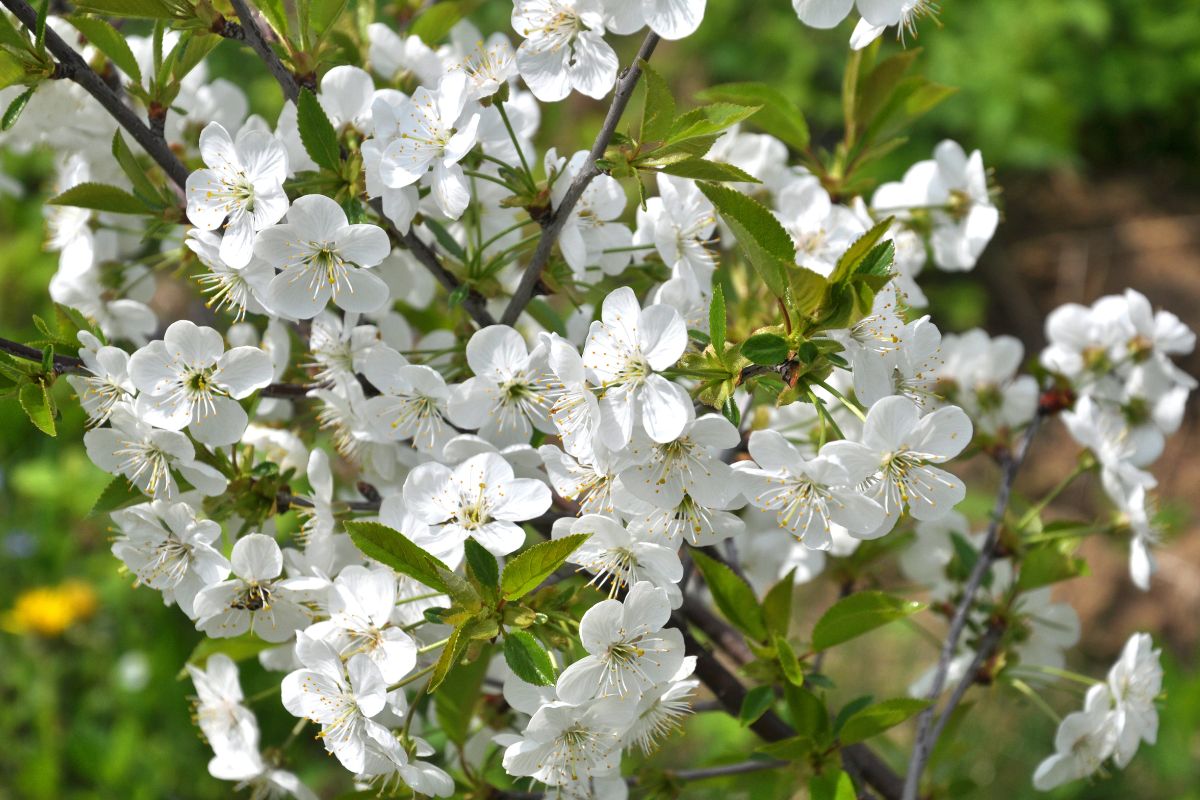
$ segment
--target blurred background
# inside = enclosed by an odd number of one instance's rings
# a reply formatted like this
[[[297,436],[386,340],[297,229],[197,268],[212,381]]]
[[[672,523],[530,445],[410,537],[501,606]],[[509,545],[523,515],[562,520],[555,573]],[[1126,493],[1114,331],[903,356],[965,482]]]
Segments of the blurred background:
[[[1041,322],[1049,310],[1066,301],[1086,302],[1130,285],[1200,329],[1200,14],[1194,0],[1009,0],[987,3],[946,0],[936,23],[925,19],[910,46],[924,49],[917,69],[961,91],[920,122],[908,142],[877,167],[880,178],[895,179],[946,136],[981,150],[1000,187],[1004,222],[977,270],[965,275],[923,274],[934,319],[947,332],[978,326],[1019,337],[1033,355],[1043,343]],[[207,777],[208,750],[190,720],[191,683],[176,676],[200,636],[182,615],[117,571],[104,520],[88,516],[107,479],[86,457],[81,443],[82,419],[62,382],[60,436],[55,441],[36,433],[14,401],[0,406],[0,798],[210,798],[230,796],[231,787]],[[1099,677],[1134,630],[1151,630],[1164,650],[1167,695],[1157,747],[1144,747],[1127,771],[1097,784],[1078,783],[1051,794],[1052,798],[1200,798],[1200,547],[1195,486],[1200,485],[1200,416],[1194,396],[1188,420],[1155,467],[1172,527],[1151,592],[1140,593],[1129,583],[1123,545],[1092,539],[1084,545],[1093,573],[1057,589],[1084,618],[1084,639],[1070,655],[1071,669]],[[839,88],[851,23],[829,33],[800,26],[787,0],[709,0],[706,20],[696,37],[660,47],[654,65],[674,83],[681,103],[707,84],[765,79],[792,97],[806,113],[818,143],[839,137]],[[958,768],[938,773],[963,798],[1032,798],[1031,770],[1052,748],[1054,722],[1018,696],[998,691],[974,693],[974,712],[947,746]],[[0,196],[0,332],[10,338],[34,337],[30,315],[50,309],[46,288],[57,261],[41,249],[49,157],[2,155],[0,166],[25,189],[24,197]],[[897,694],[934,658],[930,645],[906,629],[895,626],[834,653],[827,668],[843,679],[834,696],[843,701],[871,689],[880,697]],[[743,759],[753,740],[738,724],[718,714],[701,714],[655,765],[688,767]],[[545,109],[544,143],[573,148],[588,144],[602,113],[603,106],[578,98]],[[269,78],[228,42],[214,56],[213,72],[245,85],[255,108],[273,120],[280,100]],[[690,785],[685,797],[803,797],[785,776],[764,774]],[[1020,486],[1032,495],[1052,485],[1071,465],[1072,451],[1048,435],[1037,449]],[[345,783],[322,787],[320,775],[332,774],[317,743],[301,740],[289,754],[301,773],[331,798]],[[267,743],[284,739],[292,720],[272,696],[255,704]],[[1080,484],[1056,505],[1057,514],[1079,518],[1097,507],[1096,487]],[[507,30],[508,2],[492,0],[476,16],[484,29]],[[247,696],[272,684],[253,663],[242,670]],[[901,764],[908,745],[903,727],[880,750]],[[1046,699],[1063,714],[1079,704],[1074,692],[1052,690]],[[627,40],[619,48],[626,63],[637,44]],[[1183,368],[1200,375],[1195,354]]]

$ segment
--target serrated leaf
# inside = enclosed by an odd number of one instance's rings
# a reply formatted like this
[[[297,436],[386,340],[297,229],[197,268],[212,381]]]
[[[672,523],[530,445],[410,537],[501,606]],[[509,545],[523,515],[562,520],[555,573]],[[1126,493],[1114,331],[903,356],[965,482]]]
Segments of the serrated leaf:
[[[146,171],[137,161],[131,149],[125,141],[119,129],[114,134],[111,151],[115,159],[131,183],[135,194],[144,204],[161,208],[162,203],[158,189],[149,179]]]
[[[850,640],[869,631],[913,614],[925,608],[925,603],[909,600],[877,591],[868,591],[853,594],[838,601],[816,622],[813,633],[813,649],[819,651]]]
[[[722,283],[714,280],[709,312],[709,333],[710,341],[718,358],[722,358],[726,347],[727,323],[727,314]]]
[[[78,207],[124,214],[144,214],[148,211],[147,206],[136,197],[123,189],[106,184],[91,182],[83,182],[48,200],[48,204]]]
[[[1016,586],[1024,592],[1077,577],[1086,573],[1086,561],[1063,550],[1061,542],[1055,542],[1033,548],[1026,552],[1021,561],[1020,571]]]
[[[345,527],[355,545],[367,556],[396,570],[437,591],[449,594],[450,590],[441,573],[449,572],[448,567],[438,559],[418,546],[398,531],[377,522],[353,520],[345,522]]]
[[[875,245],[867,255],[854,270],[854,277],[875,277],[886,278],[890,277],[895,255],[895,246],[893,240],[888,240]]]
[[[92,507],[91,514],[107,513],[139,502],[149,502],[149,498],[135,486],[123,476],[115,476],[107,485]]]
[[[439,687],[446,678],[451,670],[457,665],[470,640],[468,635],[464,631],[470,623],[468,622],[454,628],[447,640],[431,675],[426,691],[431,694]]]
[[[691,556],[693,561],[702,574],[711,593],[722,614],[738,629],[756,641],[766,641],[767,631],[762,609],[749,585],[728,567],[696,549],[691,549]]]
[[[730,395],[721,406],[721,413],[735,428],[739,428],[741,424],[741,411],[734,397]]]
[[[879,241],[887,232],[893,220],[891,216],[875,225],[851,244],[839,259],[829,278],[829,283],[840,283],[853,274]]]
[[[490,659],[489,654],[485,652],[468,664],[460,664],[449,671],[440,689],[434,696],[438,725],[450,740],[461,747],[469,737],[470,725],[480,698]]]
[[[777,659],[787,681],[797,687],[804,685],[804,674],[801,664],[792,647],[785,637],[776,635],[773,640],[777,655]]]
[[[781,363],[787,359],[789,351],[789,346],[787,340],[777,334],[767,333],[760,333],[752,336],[742,343],[740,350],[741,355],[756,365],[773,366]]]
[[[729,103],[714,103],[688,111],[674,120],[666,138],[666,144],[672,144],[695,138],[719,134],[757,112],[760,107],[756,105],[746,106]]]
[[[415,18],[409,28],[409,34],[418,36],[423,42],[431,47],[437,47],[450,31],[464,16],[464,11],[460,3],[452,2],[440,2],[426,7],[425,11]]]
[[[535,637],[524,631],[515,630],[505,633],[504,652],[506,662],[511,670],[522,680],[532,685],[543,686],[552,685],[556,679],[555,670],[548,652]]]
[[[36,91],[36,85],[29,88],[12,100],[7,107],[2,117],[0,117],[0,131],[8,131],[14,126]]]
[[[141,85],[142,79],[140,67],[124,36],[105,20],[100,18],[73,15],[67,20],[92,44],[137,84]]]
[[[748,106],[759,105],[759,109],[748,121],[765,132],[774,136],[798,151],[806,149],[809,143],[809,130],[803,114],[784,94],[774,87],[763,83],[746,82],[722,84],[701,91],[696,97],[707,102],[727,102]]]
[[[78,0],[74,5],[78,11],[88,11],[111,16],[131,18],[156,19],[170,19],[178,17],[175,11],[166,3],[161,0]]]
[[[32,381],[21,385],[18,394],[19,403],[33,424],[45,434],[52,437],[56,437],[55,411],[53,403],[45,385],[39,381]]]
[[[323,37],[338,20],[348,5],[348,0],[309,0],[309,21],[310,29],[316,38]]]
[[[759,276],[776,297],[783,299],[786,288],[786,271],[795,261],[795,248],[790,236],[771,212],[763,205],[741,193],[719,184],[705,182],[697,184],[733,231]]]
[[[659,167],[659,171],[670,175],[698,180],[725,182],[736,182],[761,183],[756,178],[731,164],[711,161],[700,158],[689,157],[681,160],[671,162]]]
[[[499,587],[499,567],[495,557],[473,538],[469,538],[464,542],[466,562],[474,577],[483,586],[495,589]]]
[[[339,169],[341,157],[336,132],[331,122],[314,94],[304,87],[300,93],[297,103],[297,122],[303,146],[314,162],[320,166],[335,172]]]
[[[642,71],[642,80],[645,88],[640,136],[642,143],[655,142],[665,140],[670,130],[676,114],[676,104],[669,85],[644,59],[640,64]]]
[[[883,106],[887,103],[895,89],[921,52],[921,48],[913,48],[902,52],[880,62],[864,77],[860,80],[856,93],[855,121],[859,129],[866,129]]]
[[[506,565],[501,576],[501,589],[505,600],[515,600],[534,590],[544,580],[564,563],[567,557],[592,535],[588,534],[574,534],[536,544],[512,558]]]
[[[842,726],[838,738],[843,746],[863,741],[896,726],[926,708],[929,704],[928,700],[909,698],[895,698],[866,707],[852,714]]]
[[[738,719],[743,727],[751,725],[763,716],[774,704],[775,697],[773,687],[768,685],[753,687],[744,695],[738,715]]]

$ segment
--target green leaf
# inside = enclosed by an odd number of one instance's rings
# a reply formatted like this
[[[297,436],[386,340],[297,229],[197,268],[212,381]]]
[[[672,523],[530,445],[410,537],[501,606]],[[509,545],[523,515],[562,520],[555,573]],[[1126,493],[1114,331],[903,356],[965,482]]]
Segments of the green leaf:
[[[925,604],[876,591],[869,591],[853,594],[835,603],[816,623],[813,633],[813,650],[824,650],[854,638],[876,628],[911,615],[925,608]]]
[[[79,0],[74,5],[76,10],[93,12],[110,16],[133,18],[156,19],[172,19],[178,16],[170,6],[161,0]]]
[[[832,768],[812,776],[809,781],[809,800],[856,800],[857,796],[852,780],[849,775],[840,769]]]
[[[451,670],[456,666],[470,641],[470,637],[465,628],[472,623],[469,621],[455,628],[450,635],[436,663],[427,686],[427,692],[431,694],[438,688],[447,677]]]
[[[795,567],[768,591],[763,601],[764,618],[768,631],[775,636],[787,637],[790,629],[794,590]]]
[[[286,6],[284,0],[259,0],[257,5],[264,17],[279,35],[281,39],[287,38],[289,29]]]
[[[320,166],[335,172],[339,169],[341,158],[336,131],[314,94],[306,88],[301,90],[297,104],[298,126],[303,146],[314,162]]]
[[[790,236],[771,212],[764,206],[746,195],[719,184],[704,182],[697,184],[731,228],[758,274],[770,291],[780,299],[784,297],[786,285],[786,272],[795,262],[795,248]]]
[[[401,533],[378,522],[353,520],[345,522],[345,527],[355,545],[367,556],[400,572],[437,591],[449,594],[450,589],[441,574],[450,571],[444,563],[415,544]]]
[[[745,694],[739,711],[738,718],[743,727],[751,725],[763,716],[774,704],[775,697],[773,687],[768,685],[753,687]]]
[[[487,653],[481,653],[476,659],[467,664],[461,664],[449,671],[440,690],[434,696],[438,724],[451,742],[461,746],[465,743],[469,735],[469,730],[480,696],[490,659]]]
[[[466,263],[467,259],[467,254],[455,237],[439,222],[430,218],[424,220],[427,226],[434,235],[439,244],[449,253],[455,257],[460,263]]]
[[[807,759],[809,755],[815,748],[815,743],[811,737],[803,735],[798,735],[783,740],[759,746],[756,752],[778,759],[786,761],[799,761]]]
[[[590,537],[590,532],[570,535],[536,544],[515,556],[505,566],[501,579],[501,588],[505,600],[515,600],[534,590],[541,582],[558,569],[579,546]]]
[[[499,567],[495,557],[473,538],[468,538],[465,542],[465,556],[468,567],[475,578],[483,586],[495,589],[499,587]]]
[[[735,103],[745,106],[760,106],[759,110],[749,119],[750,123],[781,140],[799,152],[806,149],[809,143],[809,131],[805,118],[798,108],[779,90],[766,84],[748,82],[721,84],[702,91],[696,96],[703,101]]]
[[[338,20],[348,5],[348,0],[310,0],[309,7],[309,21],[310,29],[317,38],[322,37]]]
[[[148,209],[137,197],[122,189],[106,184],[85,181],[46,201],[48,204],[79,207],[124,214],[145,214]]]
[[[897,698],[884,701],[867,707],[852,714],[842,726],[838,738],[843,746],[863,741],[879,734],[901,723],[929,706],[929,700],[906,698]]]
[[[114,134],[111,149],[113,155],[122,170],[129,179],[135,194],[145,205],[161,207],[162,201],[157,187],[149,180],[146,170],[137,162],[136,158],[118,129]]]
[[[788,271],[788,294],[787,303],[790,308],[803,317],[808,317],[823,306],[829,287],[827,279],[818,273],[804,267],[796,266]]]
[[[97,17],[74,15],[66,19],[114,64],[132,79],[133,83],[141,85],[142,80],[141,69],[124,36],[105,20]]]
[[[854,270],[854,276],[888,278],[891,274],[891,268],[894,261],[895,251],[894,241],[888,240],[875,245]]]
[[[37,12],[35,30],[35,48],[40,53],[44,53],[45,49],[45,34],[49,10],[49,0],[40,0],[37,5]]]
[[[24,66],[21,61],[4,49],[0,48],[0,90],[22,82],[26,75]]]
[[[200,641],[189,656],[186,663],[203,669],[206,665],[207,659],[214,654],[222,654],[237,662],[256,657],[260,652],[278,645],[263,640],[249,633],[237,637],[221,638],[207,638]],[[181,676],[187,673],[183,670]]]
[[[1063,549],[1063,542],[1054,542],[1033,548],[1026,552],[1022,559],[1017,584],[1018,590],[1027,591],[1056,583],[1086,574],[1087,568],[1086,562]],[[1065,544],[1068,548],[1074,546],[1069,541]]]
[[[748,106],[729,103],[715,103],[694,109],[676,118],[673,122],[666,138],[666,144],[672,144],[695,138],[718,134],[757,112],[760,107],[756,105]]]
[[[718,607],[726,618],[741,631],[756,641],[767,640],[767,631],[762,609],[749,585],[726,565],[708,556],[700,550],[692,549],[691,554],[693,561],[704,577]]]
[[[672,175],[697,180],[703,180],[723,182],[737,182],[760,183],[755,177],[732,165],[720,162],[709,161],[701,158],[685,158],[659,167],[659,171]]]
[[[670,130],[676,114],[676,104],[669,85],[648,63],[642,60],[640,64],[643,74],[642,80],[645,88],[640,136],[642,144],[665,140]]]
[[[9,131],[15,124],[33,96],[36,90],[36,86],[29,88],[16,97],[8,106],[0,120],[0,131]]]
[[[785,637],[776,635],[773,640],[777,655],[777,659],[787,681],[795,686],[802,686],[804,682],[804,674],[801,664],[792,647]]]
[[[504,650],[505,660],[511,670],[522,680],[532,685],[543,686],[551,685],[556,681],[555,669],[547,651],[535,637],[525,631],[513,630],[505,633]]]
[[[830,722],[828,712],[822,699],[807,687],[799,687],[786,682],[783,687],[789,713],[793,726],[800,734],[808,737],[818,744],[823,744],[830,741]],[[815,679],[809,683],[816,683]]]
[[[859,129],[866,129],[888,101],[898,85],[922,51],[919,47],[901,52],[878,63],[869,74],[861,79],[856,94],[855,120]]]
[[[56,437],[55,408],[44,383],[35,380],[21,385],[18,394],[19,402],[32,423],[45,434],[52,437]]]
[[[880,239],[888,230],[893,220],[891,216],[878,223],[852,243],[839,259],[829,279],[829,283],[840,283],[856,272],[860,264],[864,261]]]
[[[735,428],[740,427],[741,421],[741,411],[734,397],[730,395],[721,406],[721,413]]]
[[[740,354],[753,363],[765,366],[773,366],[783,362],[788,358],[789,348],[787,340],[777,334],[767,333],[758,333],[749,338],[741,345]]]
[[[138,502],[148,502],[149,498],[139,489],[123,476],[115,476],[107,485],[92,507],[91,514],[96,514],[110,512]]]
[[[425,11],[415,18],[409,28],[408,33],[419,37],[423,42],[431,47],[436,47],[448,35],[450,31],[464,16],[464,11],[459,2],[440,2],[433,5],[427,6]]]
[[[718,357],[722,358],[726,346],[727,324],[727,314],[722,283],[714,280],[709,312],[709,331],[710,341]]]

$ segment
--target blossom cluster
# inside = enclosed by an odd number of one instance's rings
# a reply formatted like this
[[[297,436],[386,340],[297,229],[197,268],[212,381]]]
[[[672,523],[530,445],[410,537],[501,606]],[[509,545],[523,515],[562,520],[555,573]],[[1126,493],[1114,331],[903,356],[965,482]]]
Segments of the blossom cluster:
[[[912,534],[899,563],[909,578],[946,602],[962,587],[961,546],[983,548],[957,507],[968,490],[947,462],[984,447],[1010,450],[1039,413],[1039,379],[1020,372],[1025,353],[1017,339],[975,331],[942,335],[917,280],[926,263],[949,273],[973,269],[1001,218],[981,155],[950,141],[866,198],[841,192],[781,139],[730,123],[705,130],[701,157],[783,237],[790,279],[829,288],[829,305],[740,326],[741,354],[729,355],[721,274],[735,246],[762,249],[707,181],[656,169],[653,195],[631,208],[618,170],[598,167],[594,153],[538,152],[539,103],[609,95],[618,83],[618,58],[605,37],[643,31],[672,40],[697,30],[705,0],[515,0],[510,21],[519,42],[458,22],[440,47],[374,22],[366,28],[366,66],[335,65],[272,122],[250,114],[241,88],[198,67],[187,74],[163,135],[189,162],[180,225],[144,239],[129,233],[131,214],[66,205],[50,207],[48,247],[60,254],[50,296],[94,323],[78,333],[80,372],[68,377],[88,418],[87,455],[130,493],[113,507],[114,556],[217,645],[203,665],[189,664],[213,775],[267,793],[315,796],[260,743],[260,730],[222,640],[256,641],[260,666],[280,674],[280,700],[289,713],[318,726],[322,745],[361,786],[403,784],[424,795],[453,796],[456,764],[480,767],[498,747],[505,772],[571,797],[623,797],[622,752],[654,749],[679,727],[700,684],[681,622],[695,550],[722,557],[759,598],[785,578],[803,584],[869,541]],[[1195,335],[1135,292],[1054,312],[1040,364],[1078,398],[1063,421],[1100,467],[1105,490],[1133,527],[1134,579],[1145,588],[1154,536],[1148,467],[1178,424],[1193,381],[1169,360],[1192,349]],[[562,558],[601,590],[584,609],[518,610],[480,621],[479,641],[504,642],[481,678],[512,711],[486,724],[469,720],[466,745],[441,753],[420,733],[439,724],[411,695],[462,659],[465,615],[484,607],[487,571],[514,564],[536,538],[573,544]],[[1139,638],[1081,712],[1064,720],[1056,755],[1036,775],[1039,788],[1088,774],[1109,755],[1123,767],[1142,738],[1153,740],[1156,681],[1147,638]],[[60,192],[98,181],[138,191],[110,155],[115,125],[75,84],[59,80],[34,97],[6,145],[38,143],[56,151]],[[982,626],[1001,604],[1025,626],[1009,648],[1021,666],[1059,669],[1078,636],[1078,616],[1043,588],[1017,593],[1019,564],[998,559],[971,622]],[[931,5],[911,0],[794,0],[801,21],[831,28],[856,7],[862,17],[851,42],[861,49],[892,25],[906,31]],[[185,264],[210,301],[205,324],[179,319],[163,330],[150,302],[159,264]],[[513,324],[500,323],[549,230],[558,237],[552,284],[574,304],[561,320],[520,306]],[[354,537],[354,525],[375,523],[400,536],[418,565],[406,572]],[[144,76],[178,33],[127,39]],[[518,674],[508,648],[554,618],[533,651],[545,664]],[[446,303],[423,253],[462,278]],[[345,162],[357,168],[349,197],[321,182]],[[746,346],[757,337],[786,344],[778,358],[752,358]],[[332,128],[333,153],[314,146],[313,113]],[[958,647],[949,674],[964,676],[977,650]],[[740,286],[756,305],[763,299],[751,278]],[[478,300],[474,327],[457,315]],[[927,675],[911,687],[917,697],[931,692]]]

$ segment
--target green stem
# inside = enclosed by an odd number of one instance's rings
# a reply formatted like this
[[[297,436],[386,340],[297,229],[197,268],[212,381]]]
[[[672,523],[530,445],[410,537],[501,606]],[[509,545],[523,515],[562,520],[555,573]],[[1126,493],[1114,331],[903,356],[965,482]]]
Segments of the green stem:
[[[1036,706],[1050,717],[1057,724],[1061,722],[1061,718],[1058,714],[1041,696],[1022,680],[1013,677],[1010,681],[1010,685],[1033,702]]]
[[[821,380],[817,380],[812,382],[831,394],[838,400],[861,421],[866,422],[866,416],[864,412],[857,404],[852,402],[839,391],[831,386],[826,382]]]
[[[603,249],[601,252],[605,254],[627,252],[634,252],[654,249],[657,246],[653,244],[646,244],[642,245],[635,245]]]
[[[480,254],[488,249],[487,248],[505,236],[524,227],[529,224],[532,220],[525,219],[507,227],[495,234],[478,246]]]
[[[433,672],[436,667],[436,663],[428,666],[410,675],[389,687],[389,690],[400,688],[410,684]]]
[[[811,389],[807,389],[807,395],[810,401],[816,408],[820,417],[825,421],[839,439],[845,439],[846,437],[824,403],[815,394]]]
[[[1072,472],[1051,489],[1049,493],[1031,507],[1021,518],[1017,527],[1022,530],[1027,526],[1077,478],[1091,470],[1093,464],[1088,460],[1081,460]]]
[[[426,654],[446,645],[451,640],[448,638],[436,642],[417,649],[417,654]]]
[[[1042,673],[1070,680],[1090,687],[1102,682],[1094,678],[1082,674],[1067,670],[1048,666],[1040,665],[1036,666],[1030,665],[1021,668],[1029,671]]]
[[[517,153],[524,171],[528,187],[532,191],[536,188],[533,179],[532,172],[527,162],[520,142],[512,126],[504,106],[503,102],[496,102],[495,105]]]
[[[464,174],[470,177],[488,181],[501,186],[511,192],[515,190],[505,181],[497,177],[473,170],[464,170]]]

